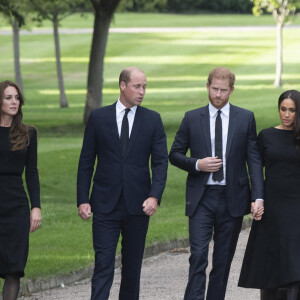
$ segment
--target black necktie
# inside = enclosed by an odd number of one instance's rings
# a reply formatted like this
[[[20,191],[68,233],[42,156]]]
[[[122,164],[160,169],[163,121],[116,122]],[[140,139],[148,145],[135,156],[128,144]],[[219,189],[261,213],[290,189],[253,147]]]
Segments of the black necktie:
[[[221,110],[218,110],[218,114],[216,118],[215,127],[215,156],[218,156],[218,158],[223,159],[222,139],[222,120],[220,114],[221,114]],[[216,181],[220,182],[224,179],[223,166],[222,164],[222,166],[218,171],[213,173],[213,180]]]
[[[129,125],[127,116],[130,110],[130,108],[126,108],[125,111],[122,122],[120,138],[122,150],[123,155],[125,152],[127,143],[129,139]]]

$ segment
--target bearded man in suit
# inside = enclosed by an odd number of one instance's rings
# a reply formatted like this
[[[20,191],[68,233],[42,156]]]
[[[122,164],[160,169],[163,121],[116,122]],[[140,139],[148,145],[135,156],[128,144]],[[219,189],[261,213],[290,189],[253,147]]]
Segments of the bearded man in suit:
[[[244,215],[249,213],[252,199],[255,208],[254,217],[259,219],[263,211],[263,180],[262,165],[257,145],[256,125],[253,113],[242,108],[229,104],[229,97],[234,89],[235,76],[228,68],[218,67],[211,71],[208,77],[207,87],[209,102],[207,106],[196,109],[186,113],[174,140],[169,156],[170,163],[188,172],[186,187],[186,214],[189,218],[189,234],[191,251],[190,260],[189,277],[184,300],[205,300],[206,270],[208,262],[208,247],[213,235],[214,242],[213,265],[210,275],[206,300],[224,300],[228,277]],[[185,155],[190,149],[190,157]],[[249,174],[251,183],[251,193],[249,183]]]

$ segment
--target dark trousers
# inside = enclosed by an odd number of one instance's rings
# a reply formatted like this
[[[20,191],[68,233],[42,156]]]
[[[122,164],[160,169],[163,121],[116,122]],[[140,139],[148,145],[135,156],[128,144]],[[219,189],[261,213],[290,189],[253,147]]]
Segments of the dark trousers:
[[[234,218],[228,213],[226,205],[226,187],[222,186],[207,186],[204,194],[194,214],[189,220],[190,250],[191,248],[189,275],[188,283],[186,289],[184,300],[205,300],[206,274],[206,268],[208,264],[208,257],[209,245],[213,234],[214,245],[212,265],[212,269],[210,273],[206,300],[224,300],[231,263],[234,255],[237,242],[241,228],[243,217]]]
[[[95,266],[92,281],[92,293],[91,300],[108,300],[114,275],[115,255],[120,233],[122,236],[121,249],[122,259],[121,283],[119,295],[120,300],[139,300],[140,276],[145,243],[149,220],[149,217],[145,215],[135,216],[129,214],[126,209],[123,199],[120,199],[119,203],[112,213],[106,215],[97,213],[94,213],[93,220],[93,242],[95,254]]]

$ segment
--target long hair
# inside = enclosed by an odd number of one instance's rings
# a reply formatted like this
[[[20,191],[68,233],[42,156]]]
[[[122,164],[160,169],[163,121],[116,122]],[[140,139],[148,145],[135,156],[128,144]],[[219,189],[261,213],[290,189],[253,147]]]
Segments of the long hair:
[[[9,139],[12,146],[11,151],[22,150],[28,146],[29,142],[29,126],[23,123],[22,120],[23,118],[22,107],[24,104],[24,98],[20,89],[16,84],[8,80],[1,82],[0,83],[0,107],[2,107],[2,105],[4,97],[4,90],[8,87],[15,87],[19,95],[19,100],[20,102],[17,114],[13,117],[12,123],[10,128]],[[1,121],[1,112],[0,114],[0,123]]]
[[[293,124],[294,130],[294,143],[298,152],[300,152],[300,92],[296,90],[287,90],[280,95],[278,101],[278,109],[280,109],[280,105],[282,101],[286,99],[290,99],[294,101],[296,109],[296,112],[294,122],[294,126]]]

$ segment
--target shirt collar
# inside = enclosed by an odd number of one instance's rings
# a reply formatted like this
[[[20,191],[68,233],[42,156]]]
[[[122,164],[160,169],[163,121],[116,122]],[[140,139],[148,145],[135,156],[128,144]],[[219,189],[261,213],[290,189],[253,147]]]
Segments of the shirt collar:
[[[123,112],[126,108],[121,102],[119,98],[116,104],[116,109],[117,113],[119,113]],[[137,107],[138,106],[134,106],[130,108],[131,112],[133,112],[135,114]]]
[[[210,101],[209,103],[209,113],[211,118],[217,117],[216,116],[219,109],[215,108],[211,103]],[[221,108],[221,112],[227,117],[229,117],[229,113],[230,107],[229,101],[225,106]]]

